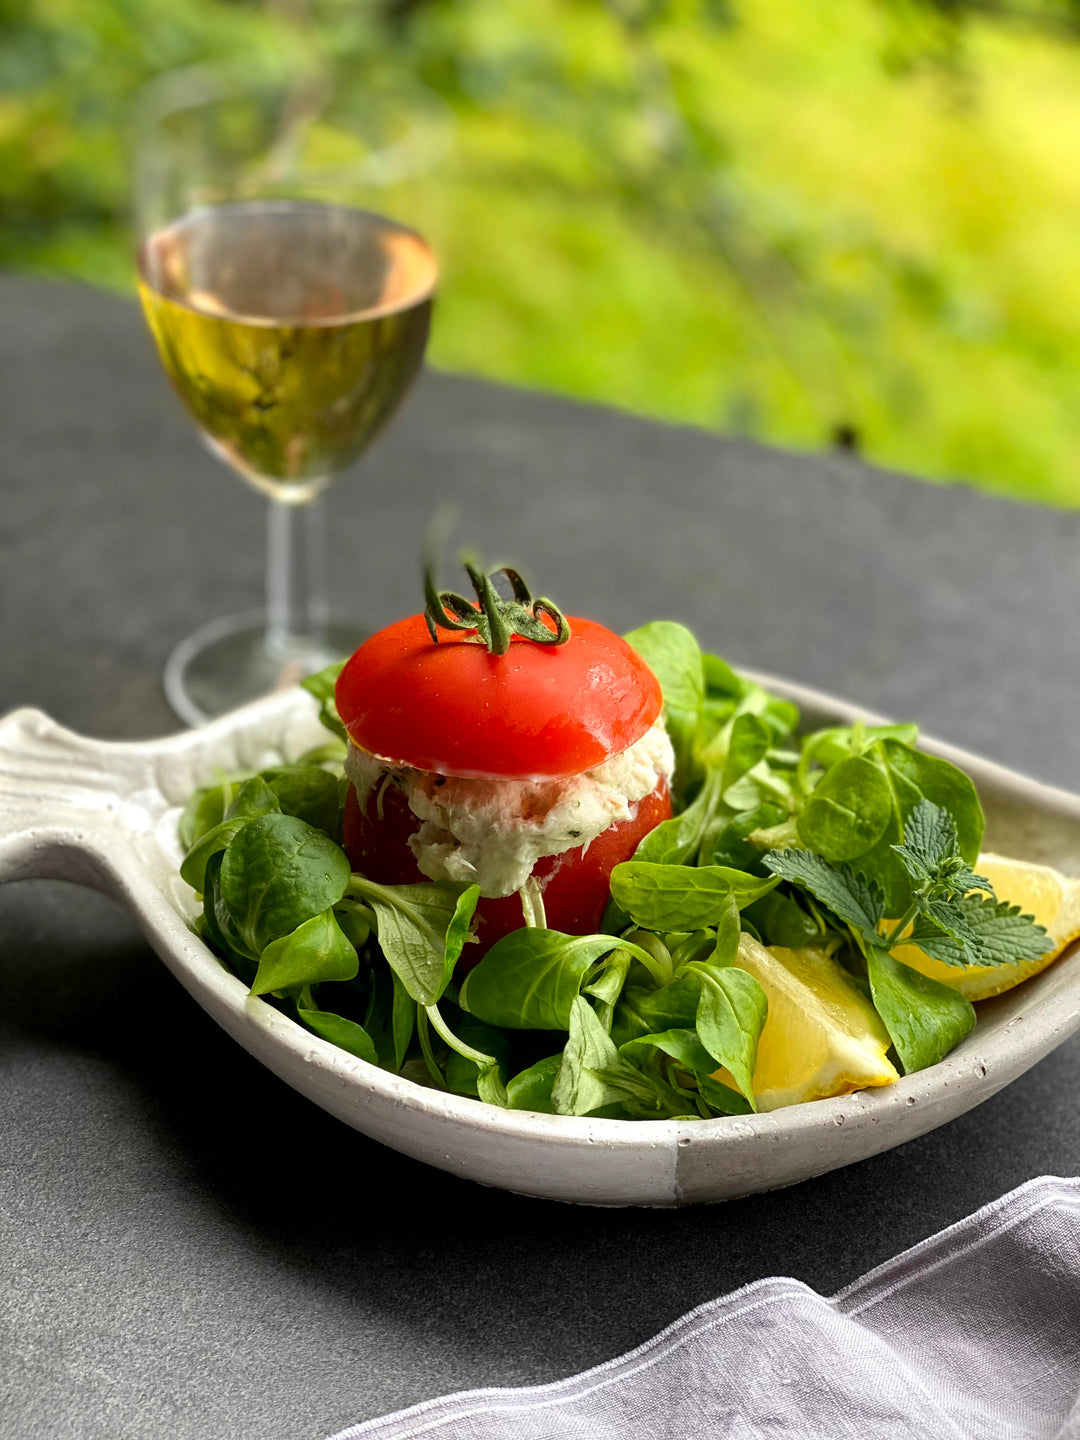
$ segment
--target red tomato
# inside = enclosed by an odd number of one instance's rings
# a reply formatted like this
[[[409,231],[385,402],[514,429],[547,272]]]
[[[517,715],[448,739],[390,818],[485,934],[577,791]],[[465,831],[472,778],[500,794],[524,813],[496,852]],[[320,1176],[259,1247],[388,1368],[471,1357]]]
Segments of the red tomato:
[[[608,896],[610,872],[615,865],[630,858],[645,835],[672,814],[668,784],[664,781],[651,793],[641,800],[628,820],[615,823],[597,837],[585,851],[581,847],[539,860],[532,871],[542,890],[548,928],[572,934],[590,934],[598,929]],[[401,791],[390,785],[383,790],[381,818],[377,812],[374,794],[369,798],[367,810],[362,812],[354,789],[349,788],[344,811],[344,847],[354,869],[381,884],[403,884],[424,881],[407,841],[421,826]],[[460,972],[473,967],[496,940],[524,924],[520,898],[515,894],[502,898],[482,898],[476,907],[478,944],[467,945],[458,968]]]
[[[338,711],[354,744],[373,755],[418,769],[462,777],[553,778],[580,774],[630,747],[648,731],[660,713],[663,699],[658,681],[640,656],[621,638],[594,621],[570,618],[571,636],[567,644],[545,645],[515,635],[504,655],[491,654],[474,636],[454,631],[432,642],[422,614],[394,623],[365,642],[345,665],[335,689]]]

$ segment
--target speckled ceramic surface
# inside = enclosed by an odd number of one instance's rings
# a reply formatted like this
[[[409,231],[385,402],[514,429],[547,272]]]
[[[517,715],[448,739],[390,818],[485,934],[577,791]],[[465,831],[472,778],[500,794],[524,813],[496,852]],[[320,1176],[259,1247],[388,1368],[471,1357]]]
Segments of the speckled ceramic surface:
[[[296,756],[321,737],[310,697],[298,691],[259,703],[192,732],[141,744],[99,742],[67,731],[36,710],[15,711],[0,722],[0,880],[47,876],[93,885],[114,894],[133,909],[156,952],[195,999],[230,1035],[290,1085],[352,1127],[417,1159],[480,1182],[535,1196],[587,1204],[670,1206],[716,1201],[791,1184],[913,1139],[986,1100],[1080,1027],[1080,953],[1073,952],[1016,990],[979,1006],[979,1024],[943,1063],[884,1088],[754,1116],[691,1122],[621,1122],[504,1111],[394,1077],[319,1040],[244,990],[190,930],[195,898],[179,877],[178,812],[193,789],[220,769],[257,767]],[[1080,798],[1039,784],[952,748],[924,740],[925,747],[956,762],[972,774],[987,813],[986,848],[1080,874]],[[810,725],[873,717],[817,693],[758,677],[799,704]]]

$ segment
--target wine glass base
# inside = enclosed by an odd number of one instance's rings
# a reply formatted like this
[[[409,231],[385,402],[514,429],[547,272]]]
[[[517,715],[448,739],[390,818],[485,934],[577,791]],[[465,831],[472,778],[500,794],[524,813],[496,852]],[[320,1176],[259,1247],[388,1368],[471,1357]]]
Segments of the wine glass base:
[[[262,611],[253,611],[212,621],[178,644],[167,660],[164,673],[164,687],[167,700],[179,719],[194,726],[262,697],[291,688],[307,675],[351,654],[370,633],[354,623],[331,619],[320,645],[298,644],[282,655],[271,654],[266,645],[266,614]]]

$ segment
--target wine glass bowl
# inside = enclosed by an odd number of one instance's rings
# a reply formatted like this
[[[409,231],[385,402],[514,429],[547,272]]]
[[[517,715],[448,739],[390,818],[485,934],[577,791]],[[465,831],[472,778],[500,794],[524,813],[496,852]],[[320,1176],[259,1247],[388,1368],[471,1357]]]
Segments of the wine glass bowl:
[[[145,312],[169,378],[214,450],[246,479],[273,499],[299,504],[310,500],[361,454],[396,409],[420,367],[428,335],[436,276],[435,258],[421,237],[406,227],[369,212],[320,202],[269,200],[203,207],[146,239],[139,253],[139,286]]]
[[[445,118],[427,92],[384,87],[340,98],[327,76],[311,72],[251,79],[226,70],[198,69],[169,76],[152,86],[141,109],[137,181],[139,294],[166,373],[213,453],[270,500],[266,612],[216,620],[177,646],[166,667],[166,693],[180,716],[193,724],[280,687],[356,647],[365,633],[355,624],[328,622],[320,495],[370,444],[401,403],[421,366],[429,331],[438,270],[432,250],[409,220],[427,172],[445,148]]]

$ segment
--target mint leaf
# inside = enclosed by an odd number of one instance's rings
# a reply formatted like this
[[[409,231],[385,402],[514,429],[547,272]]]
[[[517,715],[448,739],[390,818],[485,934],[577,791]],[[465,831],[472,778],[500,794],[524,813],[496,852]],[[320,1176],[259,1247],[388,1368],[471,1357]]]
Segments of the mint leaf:
[[[773,874],[806,890],[839,919],[861,931],[874,935],[884,913],[881,893],[877,886],[851,871],[847,866],[836,867],[820,856],[806,850],[789,849],[767,852],[762,862]]]
[[[956,826],[958,855],[970,866],[978,855],[984,828],[984,818],[972,779],[949,762],[910,747],[894,739],[883,739],[872,746],[865,757],[879,765],[891,792],[892,815],[879,842],[857,862],[859,871],[884,889],[887,914],[901,916],[912,902],[912,878],[893,846],[905,844],[904,832],[908,818],[925,798],[946,811]]]
[[[1053,949],[1054,945],[1044,927],[1038,925],[1030,915],[1023,914],[1020,907],[989,897],[968,894],[959,904],[969,926],[978,935],[982,948],[981,964],[998,964],[1035,960]]]
[[[1043,927],[1036,924],[1031,916],[1022,914],[1020,908],[990,897],[972,894],[964,897],[956,906],[970,932],[977,937],[980,953],[977,963],[984,966],[1012,964],[1035,960],[1054,947]],[[971,964],[964,945],[923,917],[919,917],[911,933],[903,943],[915,943],[931,958],[950,965],[962,967]]]
[[[956,825],[946,810],[924,798],[913,809],[905,822],[903,843],[891,846],[917,885],[928,883],[938,878],[942,862],[956,855],[958,846]]]
[[[985,891],[990,898],[995,898],[995,893],[991,882],[985,877],[978,875],[965,863],[957,867],[956,873],[949,877],[949,883],[957,899],[972,891]]]
[[[978,962],[972,961],[969,947],[942,929],[927,916],[920,916],[909,934],[896,942],[892,948],[897,948],[907,944],[917,945],[930,959],[964,969],[974,963],[983,963],[981,956]]]
[[[967,922],[958,901],[931,900],[920,903],[921,914],[961,948],[967,956],[964,964],[980,964],[983,951],[979,936]]]
[[[952,817],[945,809],[924,798],[912,811],[905,825],[903,843],[891,845],[918,889],[937,888],[938,897],[958,897],[976,888],[993,892],[989,881],[975,873],[959,853],[957,829]]]

